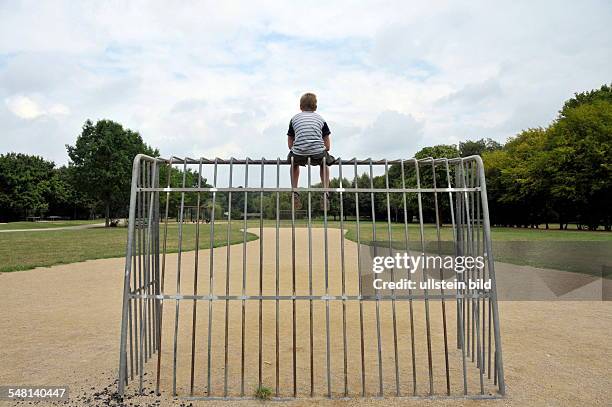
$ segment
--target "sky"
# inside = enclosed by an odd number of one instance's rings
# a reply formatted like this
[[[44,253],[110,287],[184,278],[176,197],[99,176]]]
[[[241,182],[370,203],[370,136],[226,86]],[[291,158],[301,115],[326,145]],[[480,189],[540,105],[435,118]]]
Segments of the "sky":
[[[612,2],[586,1],[354,2],[222,2],[0,1],[0,155],[11,151],[40,155],[60,165],[68,163],[65,144],[74,144],[85,120],[112,119],[141,134],[147,144],[159,149],[163,156],[220,157],[286,157],[287,149],[286,132],[290,118],[299,111],[299,96],[310,91],[318,95],[318,112],[326,119],[332,132],[332,153],[337,157],[409,158],[423,146],[489,137],[501,142],[527,128],[545,126],[555,118],[564,101],[577,92],[593,89],[612,81]]]

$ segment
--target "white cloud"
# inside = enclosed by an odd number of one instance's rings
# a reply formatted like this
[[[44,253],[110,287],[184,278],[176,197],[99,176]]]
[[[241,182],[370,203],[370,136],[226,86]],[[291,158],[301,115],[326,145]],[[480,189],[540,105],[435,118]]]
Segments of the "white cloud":
[[[17,95],[5,99],[5,103],[8,109],[14,114],[19,117],[23,119],[34,119],[44,114],[43,110],[38,106],[38,104],[29,98],[24,96]]]
[[[66,115],[70,113],[70,110],[67,106],[57,103],[52,104],[45,108],[42,107],[40,103],[29,97],[22,95],[13,95],[5,99],[5,103],[9,111],[19,118],[28,120],[35,119],[41,116],[45,116]]]
[[[335,156],[409,156],[424,145],[457,142],[466,138],[494,137],[500,141],[526,127],[546,125],[574,92],[592,89],[610,81],[612,26],[608,23],[612,8],[609,3],[592,1],[582,2],[493,3],[482,1],[469,4],[437,1],[419,4],[398,1],[386,4],[343,2],[286,3],[281,6],[272,0],[239,4],[196,2],[170,6],[162,2],[13,2],[0,5],[0,99],[5,101],[5,110],[0,105],[0,125],[3,129],[0,152],[15,150],[40,154],[62,163],[68,161],[63,145],[73,143],[85,119],[112,119],[140,132],[148,143],[160,149],[163,155],[286,156],[286,128],[289,118],[296,113],[300,93],[313,90],[319,97],[319,110],[331,126]]]

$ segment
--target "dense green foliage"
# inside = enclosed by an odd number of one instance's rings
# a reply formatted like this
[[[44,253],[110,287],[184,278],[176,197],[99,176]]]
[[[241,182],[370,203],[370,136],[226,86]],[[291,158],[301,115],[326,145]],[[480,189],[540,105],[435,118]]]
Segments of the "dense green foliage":
[[[7,221],[41,216],[51,211],[55,214],[64,214],[65,210],[57,212],[59,208],[69,210],[73,213],[79,205],[82,210],[83,202],[75,191],[71,182],[69,171],[66,167],[56,168],[53,162],[47,161],[40,157],[13,153],[0,156],[0,221]]]
[[[109,120],[101,120],[94,124],[88,119],[84,125],[81,133],[78,137],[74,146],[67,145],[68,154],[71,160],[70,166],[74,171],[74,180],[76,188],[92,199],[100,200],[104,206],[107,227],[111,216],[126,214],[126,205],[128,201],[132,171],[132,163],[135,156],[140,153],[152,155],[158,155],[157,151],[146,145],[139,134],[128,129],[124,129],[120,124]]]
[[[501,149],[483,153],[487,176],[492,222],[496,224],[526,226],[558,222],[561,228],[567,228],[567,224],[571,222],[593,230],[601,226],[610,231],[612,223],[612,137],[612,89],[607,85],[598,90],[579,94],[565,103],[556,120],[547,128],[528,129],[511,139]]]

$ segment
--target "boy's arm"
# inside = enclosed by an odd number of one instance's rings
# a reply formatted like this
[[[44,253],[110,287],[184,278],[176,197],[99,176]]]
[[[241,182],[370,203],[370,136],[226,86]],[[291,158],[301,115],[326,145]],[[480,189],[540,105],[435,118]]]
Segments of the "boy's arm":
[[[322,130],[322,132],[323,140],[326,151],[329,151],[331,146],[330,136],[331,132],[326,122],[325,121]]]
[[[290,120],[289,126],[287,134],[288,138],[288,148],[290,149],[292,148],[294,143],[295,133],[294,129],[292,125],[292,121]]]
[[[326,151],[329,151],[331,146],[331,141],[329,135],[328,135],[324,137],[323,136],[323,140],[325,147]]]

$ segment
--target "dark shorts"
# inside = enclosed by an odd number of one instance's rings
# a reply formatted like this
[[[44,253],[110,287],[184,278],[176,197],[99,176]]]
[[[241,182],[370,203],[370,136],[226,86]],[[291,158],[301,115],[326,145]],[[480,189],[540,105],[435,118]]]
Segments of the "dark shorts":
[[[286,158],[290,164],[292,156],[295,165],[306,166],[308,163],[308,158],[310,158],[310,164],[314,166],[318,166],[322,164],[324,159],[327,166],[331,166],[335,162],[335,158],[326,151],[318,154],[310,155],[300,155],[293,153],[291,150]]]

